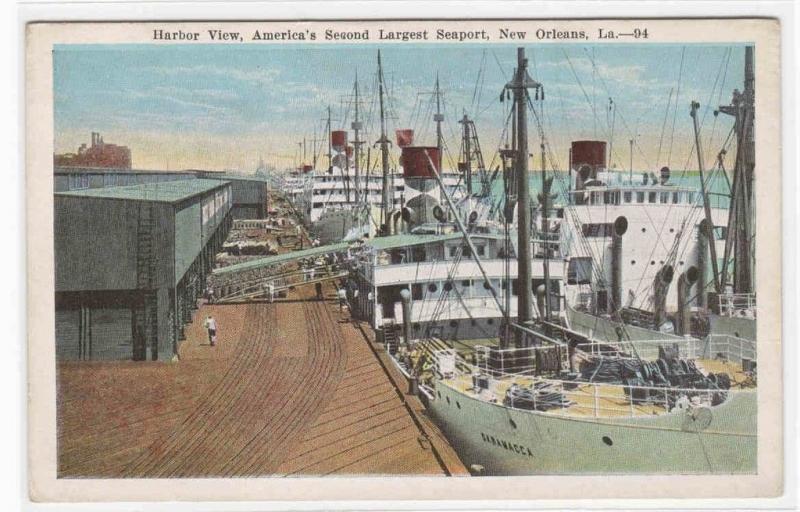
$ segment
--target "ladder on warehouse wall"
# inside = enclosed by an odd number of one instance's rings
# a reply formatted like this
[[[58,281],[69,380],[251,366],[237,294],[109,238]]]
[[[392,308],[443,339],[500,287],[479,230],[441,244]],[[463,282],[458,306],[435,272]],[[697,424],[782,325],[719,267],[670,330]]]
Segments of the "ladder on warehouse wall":
[[[155,250],[153,237],[155,221],[152,202],[140,202],[137,226],[136,266],[137,288],[141,293],[141,305],[135,309],[133,345],[133,360],[147,360],[147,347],[151,346],[151,359],[157,359],[158,343],[157,298],[155,287]]]

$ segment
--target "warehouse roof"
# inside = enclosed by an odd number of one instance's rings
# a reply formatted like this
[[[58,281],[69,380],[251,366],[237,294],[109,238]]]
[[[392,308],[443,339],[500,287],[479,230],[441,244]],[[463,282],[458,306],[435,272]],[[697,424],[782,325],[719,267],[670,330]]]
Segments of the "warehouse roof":
[[[202,194],[220,187],[229,182],[216,180],[197,179],[195,180],[184,180],[150,183],[127,186],[110,187],[78,190],[66,192],[57,192],[55,196],[129,200],[174,203]]]
[[[122,168],[100,167],[66,166],[54,166],[54,174],[148,174],[185,175],[190,178],[196,176],[195,171],[185,170],[154,170],[138,169]]]
[[[197,177],[218,180],[231,180],[261,182],[269,182],[267,177],[254,174],[241,174],[229,173],[221,171],[213,171],[197,169],[169,170],[137,169],[121,168],[99,167],[63,166],[54,166],[54,174],[143,174],[184,175],[188,178]]]
[[[195,172],[200,176],[207,179],[239,181],[249,181],[266,183],[269,180],[265,177],[256,175],[248,175],[234,174],[211,171],[187,171],[190,172]]]

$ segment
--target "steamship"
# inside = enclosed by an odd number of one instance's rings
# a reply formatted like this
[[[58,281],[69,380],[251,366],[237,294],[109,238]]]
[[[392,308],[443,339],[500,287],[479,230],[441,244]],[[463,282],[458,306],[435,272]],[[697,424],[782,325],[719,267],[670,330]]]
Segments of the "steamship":
[[[383,180],[382,176],[371,174],[359,177],[358,182],[354,177],[354,167],[345,158],[347,131],[333,131],[331,137],[336,155],[332,158],[333,164],[327,171],[307,171],[309,175],[302,193],[294,200],[304,214],[304,220],[312,235],[323,244],[356,240],[363,237],[374,237],[384,223],[391,230],[396,230],[403,210],[408,203],[412,209],[419,201],[424,200],[418,187],[406,187],[406,174],[403,170],[403,159],[401,155],[399,174],[391,173],[388,180],[390,193],[389,202],[390,207],[386,224],[382,214],[382,198]],[[465,196],[459,173],[454,172],[443,172],[441,177],[450,195],[457,199]],[[413,130],[397,130],[397,147],[410,148],[405,154],[414,154],[415,147],[411,145],[413,138]]]
[[[361,147],[365,142],[362,138],[365,128],[360,117],[359,82],[355,80],[353,90],[353,105],[354,119],[350,126],[354,135],[351,142],[348,130],[331,130],[330,108],[328,109],[327,130],[330,134],[328,149],[328,169],[320,172],[308,165],[304,170],[311,173],[303,194],[297,200],[309,230],[319,243],[324,244],[340,241],[350,241],[381,234],[386,235],[392,232],[407,201],[413,206],[422,192],[413,187],[406,189],[404,178],[407,174],[390,168],[386,122],[384,79],[379,51],[378,56],[378,70],[380,114],[380,137],[377,143],[380,147],[381,157],[381,174],[372,174],[369,153],[365,159]],[[460,174],[456,172],[448,172],[441,175],[449,194],[456,199],[463,195]],[[396,146],[402,149],[414,147],[414,129],[397,129],[396,134]],[[399,164],[404,166],[405,150]],[[407,154],[415,154],[412,148]]]
[[[517,178],[516,189],[505,183],[505,206],[468,194],[456,202],[443,193],[435,148],[402,148],[404,186],[417,192],[417,202],[403,202],[395,235],[376,239],[353,260],[349,288],[354,290],[354,313],[369,320],[382,337],[399,368],[409,377],[465,462],[494,475],[599,473],[754,473],[756,466],[756,381],[755,310],[750,259],[734,261],[731,284],[725,276],[726,256],[751,238],[726,239],[749,214],[733,189],[730,208],[711,205],[703,176],[699,187],[673,182],[668,168],[634,175],[606,170],[606,144],[602,141],[576,141],[572,143],[568,173],[543,172],[538,206],[532,209],[522,192],[531,182]],[[541,87],[526,74],[524,56],[508,89],[516,95],[530,87]],[[512,157],[503,174],[529,177],[527,167]],[[739,117],[737,143],[746,145],[753,132]],[[752,79],[733,105],[747,105],[752,97]],[[519,126],[516,152],[527,154],[524,125]],[[551,194],[554,176],[558,178],[562,200]],[[737,161],[736,169],[752,169],[752,163]],[[528,108],[523,101],[516,101],[516,110]]]

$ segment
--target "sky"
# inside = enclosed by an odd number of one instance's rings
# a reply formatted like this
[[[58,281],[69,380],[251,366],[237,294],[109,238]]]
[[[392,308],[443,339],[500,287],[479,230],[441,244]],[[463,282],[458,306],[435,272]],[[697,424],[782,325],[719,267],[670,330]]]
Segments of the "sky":
[[[377,109],[377,52],[380,48],[389,99],[388,129],[415,128],[417,143],[435,145],[432,92],[438,75],[444,105],[445,162],[456,162],[460,144],[460,118],[466,113],[474,120],[486,164],[492,162],[506,132],[509,104],[498,100],[517,63],[514,45],[285,45],[143,44],[139,45],[59,45],[54,49],[55,152],[75,152],[81,143],[89,143],[91,131],[101,132],[106,142],[130,146],[134,168],[171,170],[191,168],[253,172],[260,158],[278,170],[295,166],[302,160],[302,142],[305,138],[306,163],[311,163],[314,146],[324,168],[326,108],[331,106],[333,130],[351,125],[354,111],[353,86],[358,74],[361,114],[367,133],[365,147],[372,146],[379,133]],[[631,162],[630,140],[634,140],[633,165],[635,170],[656,170],[667,164],[674,170],[697,169],[689,102],[699,101],[703,152],[707,168],[711,167],[733,123],[727,115],[713,116],[715,107],[729,102],[733,89],[743,87],[744,47],[697,45],[546,45],[528,45],[529,74],[544,85],[545,99],[537,104],[545,138],[559,168],[566,168],[570,140],[593,139],[611,141],[611,167],[628,170]],[[531,117],[529,147],[538,149],[538,129]]]

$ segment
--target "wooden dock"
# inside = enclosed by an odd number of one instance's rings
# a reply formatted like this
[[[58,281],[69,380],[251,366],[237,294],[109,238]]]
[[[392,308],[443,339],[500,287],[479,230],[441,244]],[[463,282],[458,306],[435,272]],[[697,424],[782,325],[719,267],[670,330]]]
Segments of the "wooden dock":
[[[235,477],[285,475],[379,475],[400,474],[423,475],[464,475],[468,473],[436,427],[425,419],[415,397],[409,397],[381,358],[369,336],[339,312],[334,302],[334,287],[329,284],[325,289],[327,301],[312,300],[313,290],[297,291],[301,296],[269,304],[203,306],[196,314],[181,348],[181,362],[68,362],[58,364],[58,477]],[[210,347],[201,324],[207,314],[213,315],[219,326],[218,346]]]

